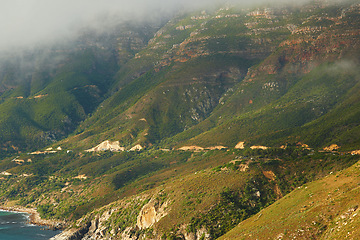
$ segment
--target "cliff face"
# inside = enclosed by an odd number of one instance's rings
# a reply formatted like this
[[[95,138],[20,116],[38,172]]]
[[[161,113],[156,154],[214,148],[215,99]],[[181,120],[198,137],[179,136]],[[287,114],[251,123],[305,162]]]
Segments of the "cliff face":
[[[164,202],[160,202],[158,198],[159,194],[155,194],[152,198],[148,198],[152,196],[144,195],[129,199],[126,201],[119,201],[103,208],[97,214],[96,212],[78,221],[78,225],[83,226],[77,229],[71,229],[63,232],[51,240],[88,240],[92,239],[96,240],[115,239],[120,239],[135,240],[140,239],[145,236],[145,233],[150,234],[149,230],[156,223],[169,213],[169,201]],[[153,239],[160,239],[160,237],[156,237]]]
[[[159,206],[160,203],[156,200],[151,198],[150,202],[143,206],[137,218],[137,224],[136,226],[140,229],[146,229],[152,226],[162,218],[168,214],[165,210],[168,206],[167,202],[164,203]]]
[[[236,134],[249,139],[256,138],[255,142],[259,143],[262,137],[270,133],[275,135],[282,131],[288,131],[288,125],[274,129],[276,122],[281,123],[281,114],[291,116],[294,109],[305,109],[304,105],[313,103],[314,108],[306,110],[307,118],[297,118],[300,122],[294,119],[291,125],[297,127],[324,115],[333,107],[335,102],[324,104],[324,99],[336,98],[340,99],[340,88],[350,89],[356,86],[358,73],[353,72],[359,60],[359,25],[351,16],[359,14],[359,3],[354,3],[350,7],[329,12],[327,7],[314,8],[309,13],[307,8],[300,10],[302,18],[296,19],[295,14],[284,14],[284,18],[288,22],[281,27],[288,30],[289,34],[280,41],[272,54],[259,64],[249,68],[244,80],[232,87],[233,92],[229,95],[223,94],[221,104],[211,117],[199,124],[199,128],[208,130],[207,126],[212,122],[217,122],[217,130],[213,129],[201,136],[196,136],[186,144],[197,144],[201,143],[211,145],[219,143],[231,145],[235,145],[238,140]],[[319,96],[315,97],[315,92],[311,93],[313,89],[324,83],[327,74],[332,75],[329,79],[328,84],[333,85],[334,72],[329,73],[338,67],[349,70],[338,70],[349,73],[349,82],[344,81],[339,85],[338,94],[334,94],[333,90],[320,90]],[[297,100],[291,101],[288,96],[293,93],[292,88],[297,89],[297,85],[303,87],[304,95],[303,101]],[[271,127],[267,128],[262,123],[256,124],[262,118],[267,119],[271,115],[276,115],[278,120],[273,119]],[[257,33],[264,33],[264,29],[257,27],[259,23],[246,26]],[[257,116],[247,118],[243,115],[251,111],[259,111]],[[235,118],[230,124],[227,118],[223,121],[225,115]],[[309,83],[308,78],[318,78],[318,82]],[[230,138],[226,129],[231,129],[232,141],[228,141]],[[344,79],[340,75],[336,75],[336,79]],[[245,125],[252,129],[242,130]],[[330,62],[335,67],[327,66]],[[304,106],[297,106],[292,104],[299,104]],[[311,99],[308,95],[314,95]],[[289,109],[284,109],[285,105]],[[272,112],[269,108],[273,108]]]

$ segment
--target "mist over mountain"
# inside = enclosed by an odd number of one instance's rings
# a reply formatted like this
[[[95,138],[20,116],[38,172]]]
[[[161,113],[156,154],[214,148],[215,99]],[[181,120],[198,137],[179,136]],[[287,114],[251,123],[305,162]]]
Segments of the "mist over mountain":
[[[265,3],[269,4],[284,3],[299,3],[299,1],[266,0],[246,1],[236,1],[214,0],[208,1],[202,0],[196,1],[154,0],[150,1],[142,0],[129,1],[121,0],[106,0],[101,2],[93,0],[63,1],[30,0],[28,1],[4,1],[1,3],[0,16],[0,27],[2,31],[2,37],[0,40],[0,51],[18,50],[19,48],[34,47],[41,45],[58,44],[64,41],[72,40],[78,36],[80,31],[85,28],[91,28],[100,31],[105,31],[110,30],[121,21],[145,21],[150,22],[165,18],[169,18],[174,14],[183,11],[192,11],[200,9],[214,8],[222,5],[226,3],[242,6],[248,6]]]
[[[2,31],[2,37],[0,41],[0,65],[4,66],[2,72],[11,65],[16,69],[17,75],[14,85],[22,79],[23,80],[37,68],[50,69],[54,67],[66,58],[66,54],[72,50],[86,46],[86,41],[90,41],[94,45],[98,44],[102,45],[105,43],[96,43],[112,36],[123,29],[123,26],[148,25],[155,29],[160,27],[175,15],[193,11],[204,10],[213,11],[220,6],[228,5],[240,7],[250,7],[265,4],[271,6],[286,2],[286,4],[293,5],[301,4],[308,1],[257,0],[250,3],[246,1],[227,1],[223,0],[201,1],[164,1],[160,0],[150,1],[139,0],[135,1],[127,1],[109,0],[101,2],[80,0],[75,2],[69,1],[56,1],[30,0],[25,2],[19,1],[4,1],[0,10],[0,27]],[[148,40],[153,36],[148,36]]]
[[[261,239],[321,239],[336,235],[335,239],[343,239],[350,234],[360,236],[358,198],[358,164],[360,153],[360,4],[359,0],[337,1],[232,1],[83,1],[30,1],[23,3],[19,1],[5,2],[2,11],[4,34],[1,40],[0,69],[0,206],[10,210],[29,208],[39,213],[53,229],[64,229],[62,234],[54,238],[59,240],[114,239],[190,240],[233,239],[251,239],[251,235]]]

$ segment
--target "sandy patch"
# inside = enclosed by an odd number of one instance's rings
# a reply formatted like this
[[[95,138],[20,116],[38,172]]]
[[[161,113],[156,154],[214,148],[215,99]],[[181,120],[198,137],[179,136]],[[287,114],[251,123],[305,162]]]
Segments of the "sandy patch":
[[[244,146],[245,142],[243,141],[239,142],[235,147],[235,149],[244,149]]]
[[[239,167],[239,171],[244,172],[248,170],[249,168],[250,167],[246,164],[240,164]]]
[[[22,164],[26,161],[22,159],[13,159],[15,160],[11,160],[17,164],[21,165]]]
[[[202,151],[205,149],[203,148],[198,146],[192,145],[194,146],[184,146],[178,149],[178,150],[189,151]]]
[[[53,150],[51,151],[46,151],[40,152],[42,151],[36,151],[29,154],[33,155],[38,155],[52,153],[54,153],[58,152]]]
[[[125,149],[124,147],[120,147],[120,145],[119,141],[109,142],[111,141],[107,140],[90,149],[84,151],[87,152],[91,152],[108,151],[125,151]]]
[[[162,151],[166,152],[170,152],[172,150],[168,149],[159,149]]]
[[[350,153],[353,155],[360,155],[360,150],[355,150]]]
[[[227,149],[227,147],[223,146],[213,146],[211,147],[207,147],[206,150],[218,150]]]
[[[258,146],[255,145],[250,147],[252,149],[260,149],[265,150],[269,148],[270,147],[262,146]]]
[[[306,149],[310,150],[312,148],[308,147],[310,146],[306,144],[301,142],[299,142],[298,141],[297,146],[299,146]]]
[[[75,177],[72,178],[76,179],[84,179],[84,180],[88,178],[85,174],[81,174],[83,175],[79,175]]]
[[[41,95],[37,95],[32,98],[37,99],[42,98],[48,96],[48,94],[43,95],[39,94]]]
[[[332,144],[329,146],[322,149],[325,151],[335,151],[339,149],[341,147],[336,144]]]
[[[144,148],[139,144],[138,144],[134,146],[128,151],[140,151]]]

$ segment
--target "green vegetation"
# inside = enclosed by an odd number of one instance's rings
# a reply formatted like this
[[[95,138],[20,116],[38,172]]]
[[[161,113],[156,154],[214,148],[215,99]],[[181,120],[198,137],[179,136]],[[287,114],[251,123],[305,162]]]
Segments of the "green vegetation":
[[[300,187],[269,207],[264,209],[258,214],[245,221],[219,239],[241,239],[251,237],[262,239],[276,238],[281,235],[284,238],[300,238],[307,239],[311,238],[320,239],[324,238],[329,239],[341,239],[349,237],[358,238],[359,234],[358,227],[358,222],[355,216],[359,213],[358,204],[359,198],[358,192],[359,162],[351,167],[337,173],[334,173],[320,180],[305,185]]]
[[[271,198],[272,194],[263,190],[267,179],[260,179],[255,176],[246,184],[244,190],[238,193],[227,188],[220,195],[221,198],[218,204],[205,214],[201,214],[192,219],[189,226],[189,230],[193,232],[204,227],[206,228],[213,239],[220,237],[233,228],[239,223],[250,216],[256,213],[266,204],[272,203]],[[261,186],[261,195],[259,190],[259,188]]]
[[[133,24],[119,27],[116,33],[98,36],[94,33],[82,36],[76,44],[50,53],[51,58],[38,63],[35,57],[28,57],[35,65],[24,74],[18,59],[0,63],[0,201],[37,209],[42,217],[68,221],[69,225],[89,232],[100,228],[105,237],[117,239],[124,235],[148,238],[161,235],[163,239],[184,239],[185,235],[214,239],[230,233],[228,238],[253,236],[266,238],[293,237],[306,227],[308,234],[304,238],[317,238],[336,235],[332,230],[337,223],[340,212],[346,211],[337,202],[353,207],[354,201],[347,199],[356,193],[357,165],[358,155],[350,153],[360,147],[360,87],[358,21],[358,7],[349,3],[333,6],[312,3],[301,8],[296,7],[244,10],[234,8],[180,15],[158,28]],[[106,146],[98,151],[86,151],[107,140],[115,148],[122,147],[124,151],[112,151]],[[139,228],[140,212],[151,222],[148,228]],[[322,151],[331,144],[337,144],[332,151]],[[233,148],[240,142],[244,142],[244,149]],[[132,147],[141,145],[142,150],[130,151]],[[196,150],[180,151],[185,145]],[[347,193],[345,199],[341,199],[341,192]],[[143,206],[148,207],[148,212],[142,212]],[[274,229],[270,224],[275,217]],[[322,206],[321,215],[316,216]]]

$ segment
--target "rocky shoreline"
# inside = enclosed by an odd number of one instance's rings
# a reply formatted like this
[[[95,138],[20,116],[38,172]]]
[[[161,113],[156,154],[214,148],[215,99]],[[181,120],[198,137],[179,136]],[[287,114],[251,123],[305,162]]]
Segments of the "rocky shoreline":
[[[62,230],[66,228],[66,223],[61,221],[55,220],[42,219],[36,209],[32,208],[27,208],[19,206],[14,206],[10,207],[0,206],[0,210],[5,211],[15,212],[24,213],[28,213],[29,215],[29,219],[28,223],[31,224],[42,226],[46,226],[50,228],[52,230]]]

